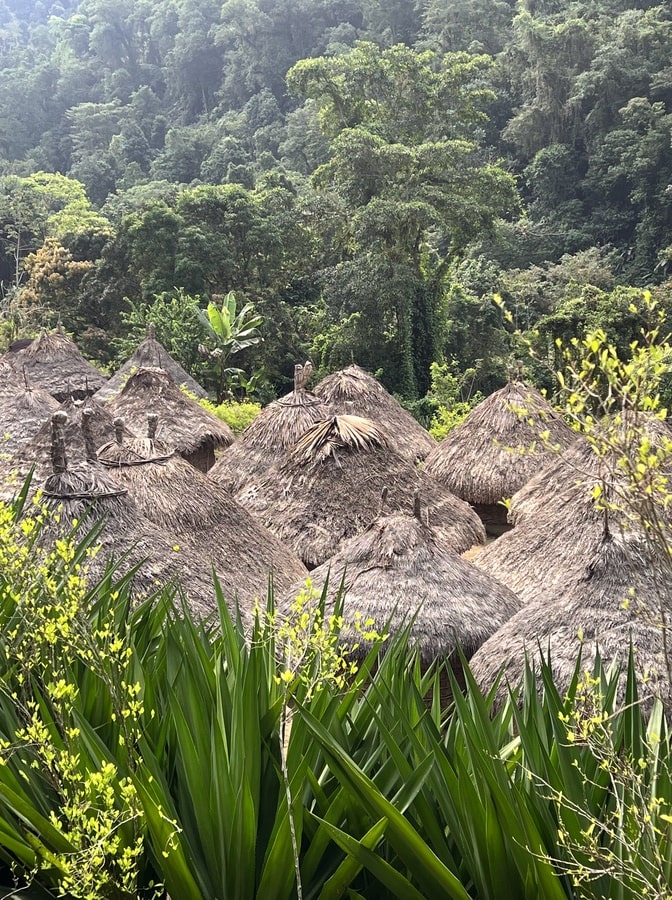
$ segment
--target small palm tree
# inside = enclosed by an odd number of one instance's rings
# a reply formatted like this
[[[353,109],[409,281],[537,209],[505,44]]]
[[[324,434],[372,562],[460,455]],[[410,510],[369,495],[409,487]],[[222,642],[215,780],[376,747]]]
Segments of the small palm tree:
[[[256,345],[263,340],[258,330],[263,323],[263,317],[255,313],[253,303],[247,303],[237,312],[237,301],[233,291],[229,291],[223,298],[221,306],[211,300],[206,310],[197,309],[198,316],[208,335],[210,346],[203,344],[199,345],[199,352],[214,361],[216,372],[216,400],[219,405],[231,391],[231,387],[237,380],[245,381],[243,370],[228,365],[231,357],[245,348]]]

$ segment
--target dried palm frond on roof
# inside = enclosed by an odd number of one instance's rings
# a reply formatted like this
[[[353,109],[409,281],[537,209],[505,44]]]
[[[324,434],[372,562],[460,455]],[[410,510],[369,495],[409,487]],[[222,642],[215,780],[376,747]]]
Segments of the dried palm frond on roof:
[[[224,488],[196,469],[155,438],[157,416],[150,413],[147,437],[124,439],[121,420],[115,420],[118,430],[116,439],[98,448],[98,459],[128,491],[143,515],[175,537],[182,547],[194,546],[216,571],[226,599],[238,597],[249,610],[255,597],[265,600],[271,572],[275,589],[284,590],[295,580],[303,578],[307,573],[297,556],[242,508]]]
[[[237,491],[249,481],[283,457],[309,427],[329,416],[330,411],[320,398],[306,389],[307,382],[312,370],[312,363],[295,366],[295,386],[291,393],[268,404],[246,428],[234,443],[225,450],[209,472],[209,476],[222,484],[231,492]]]
[[[8,459],[0,459],[0,499],[11,500],[23,485],[29,473],[33,470],[33,478],[31,484],[31,495],[50,474],[52,467],[51,449],[52,441],[52,424],[48,419],[35,435]],[[82,400],[74,400],[70,398],[61,405],[60,409],[66,413],[67,420],[63,425],[66,441],[73,459],[86,458],[89,454],[85,445],[82,430],[82,415],[85,408],[91,411],[88,427],[92,436],[92,444],[96,446],[112,439],[115,431],[112,417],[92,399]],[[131,433],[126,430],[125,437],[132,437]]]
[[[501,669],[505,673],[497,694],[500,702],[507,696],[507,684],[517,688],[523,681],[526,657],[536,669],[541,657],[550,658],[555,685],[561,693],[566,690],[572,678],[580,649],[582,654],[582,670],[592,672],[598,652],[606,670],[613,662],[625,670],[631,645],[641,695],[648,702],[653,695],[660,695],[669,708],[672,699],[669,672],[668,648],[665,633],[672,611],[672,585],[669,563],[651,543],[631,530],[610,526],[610,530],[592,538],[587,544],[584,565],[567,573],[550,588],[546,587],[486,642],[471,660],[472,671],[483,690],[490,690]],[[625,679],[621,677],[619,693],[623,700]]]
[[[355,615],[373,619],[375,629],[381,634],[387,626],[393,633],[411,624],[410,639],[418,646],[423,664],[451,656],[459,643],[467,657],[471,656],[485,640],[522,607],[512,592],[447,548],[423,519],[417,504],[415,515],[392,513],[376,518],[366,530],[344,542],[336,555],[311,572],[311,583],[318,598],[328,580],[326,610],[332,612],[342,583],[344,588],[343,609],[346,622],[352,622]],[[348,643],[358,645],[355,651],[362,655],[369,649],[361,635],[353,631],[343,631],[341,637]],[[302,589],[298,583],[278,604],[281,613],[290,611],[293,599]]]
[[[381,425],[363,417],[351,415],[340,415],[315,424],[297,441],[291,451],[294,458],[316,461],[321,460],[329,456],[335,456],[340,449],[349,449],[355,451],[365,451],[371,449],[389,447],[388,440]]]
[[[373,376],[355,364],[325,377],[315,388],[315,394],[323,400],[336,415],[351,413],[368,418],[380,423],[394,440],[399,453],[414,461],[424,459],[436,446],[436,441],[432,437]]]
[[[539,392],[519,381],[512,381],[503,388],[493,393],[472,410],[464,421],[449,433],[425,460],[425,471],[444,484],[457,495],[471,503],[489,505],[498,503],[522,487],[543,465],[575,440],[575,434]]]
[[[409,509],[417,490],[430,522],[437,530],[440,538],[458,552],[485,540],[483,525],[470,507],[423,473],[419,473],[412,462],[396,453],[389,445],[389,440],[379,424],[353,416],[338,416],[313,426],[300,440],[283,462],[277,463],[237,495],[240,502],[285,543],[293,547],[309,569],[324,562],[336,553],[342,540],[361,532],[369,526],[379,508],[382,489],[388,488],[387,507],[391,511]]]
[[[59,515],[47,519],[47,526],[39,538],[47,544],[69,532],[74,521],[83,535],[101,519],[103,524],[96,542],[102,548],[86,565],[92,579],[102,576],[110,562],[118,563],[117,573],[123,574],[138,566],[138,570],[133,577],[133,592],[137,601],[146,598],[167,585],[180,584],[192,611],[203,618],[210,615],[216,607],[210,563],[192,547],[182,548],[162,529],[142,516],[125,488],[94,460],[79,461],[74,465],[69,464],[64,429],[65,412],[57,411],[52,418],[52,472],[44,479],[42,504]],[[36,508],[31,506],[28,515]]]
[[[196,380],[185,371],[156,338],[154,323],[148,323],[145,339],[141,342],[132,355],[96,394],[96,400],[103,403],[120,394],[129,376],[140,368],[153,367],[165,370],[177,385],[184,389],[197,398],[207,398],[207,392]]]
[[[31,384],[41,387],[61,402],[70,397],[81,399],[90,395],[102,387],[106,379],[93,365],[84,359],[75,343],[60,329],[49,334],[43,333],[26,347],[18,352],[5,357],[20,374],[23,370]]]
[[[157,437],[198,468],[206,472],[214,462],[214,452],[216,448],[227,446],[233,442],[234,436],[228,425],[210,413],[189,397],[185,395],[165,371],[155,368],[142,368],[129,377],[121,393],[107,404],[107,409],[114,416],[121,416],[132,431],[144,432],[147,413],[151,411],[158,414],[160,422]]]
[[[35,436],[58,408],[58,401],[46,391],[36,386],[31,386],[25,377],[14,370],[11,366],[5,365],[0,372],[0,458],[8,459]]]

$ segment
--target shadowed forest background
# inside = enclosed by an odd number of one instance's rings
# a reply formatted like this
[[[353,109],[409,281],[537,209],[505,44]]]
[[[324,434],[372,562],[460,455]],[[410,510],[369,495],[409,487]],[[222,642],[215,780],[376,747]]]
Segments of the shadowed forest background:
[[[192,307],[232,291],[264,318],[263,343],[242,352],[237,363],[250,372],[263,370],[265,399],[288,388],[295,362],[311,357],[320,375],[356,360],[401,396],[422,420],[426,394],[441,385],[463,401],[502,385],[521,330],[553,368],[557,337],[565,342],[599,324],[618,348],[626,349],[645,324],[631,300],[648,286],[666,311],[672,304],[672,17],[668,4],[620,0],[458,0],[225,0],[0,0],[0,269],[3,345],[61,321],[91,360],[112,368],[152,318],[160,340],[198,377],[201,331]],[[552,387],[542,364],[528,362],[529,374],[541,387]],[[491,299],[501,294],[511,321]]]

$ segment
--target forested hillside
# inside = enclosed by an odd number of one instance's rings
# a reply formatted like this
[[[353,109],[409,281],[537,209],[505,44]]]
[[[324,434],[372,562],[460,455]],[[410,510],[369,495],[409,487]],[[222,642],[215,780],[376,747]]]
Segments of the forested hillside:
[[[672,11],[669,4],[630,0],[388,0],[0,0],[0,268],[3,344],[61,320],[91,359],[111,366],[130,330],[137,335],[148,317],[157,319],[158,334],[176,336],[186,368],[201,366],[189,297],[207,301],[232,290],[264,317],[264,342],[240,355],[248,372],[263,367],[270,391],[283,389],[296,362],[310,356],[322,372],[356,360],[411,402],[431,389],[430,366],[435,362],[461,395],[500,386],[515,346],[514,328],[529,331],[541,354],[552,355],[555,337],[570,338],[599,323],[619,345],[626,347],[641,325],[630,300],[641,287],[650,286],[666,310],[672,299],[672,148]],[[491,298],[502,295],[512,322]]]

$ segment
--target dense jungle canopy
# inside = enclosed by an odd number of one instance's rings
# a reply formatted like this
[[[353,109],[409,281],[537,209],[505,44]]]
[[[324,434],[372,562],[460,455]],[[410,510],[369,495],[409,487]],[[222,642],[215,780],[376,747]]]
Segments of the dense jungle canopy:
[[[502,385],[521,328],[552,361],[555,339],[576,336],[598,323],[624,348],[643,325],[631,301],[643,286],[650,287],[666,311],[672,303],[672,13],[668,3],[623,0],[143,0],[0,0],[0,275],[3,344],[60,320],[91,359],[110,366],[149,318],[190,371],[197,371],[199,333],[191,305],[232,291],[264,317],[264,342],[240,354],[247,370],[264,368],[270,391],[285,388],[296,362],[310,356],[321,373],[356,360],[408,401],[420,401],[431,387],[430,365],[438,362],[462,395]],[[501,294],[512,321],[491,298]]]

